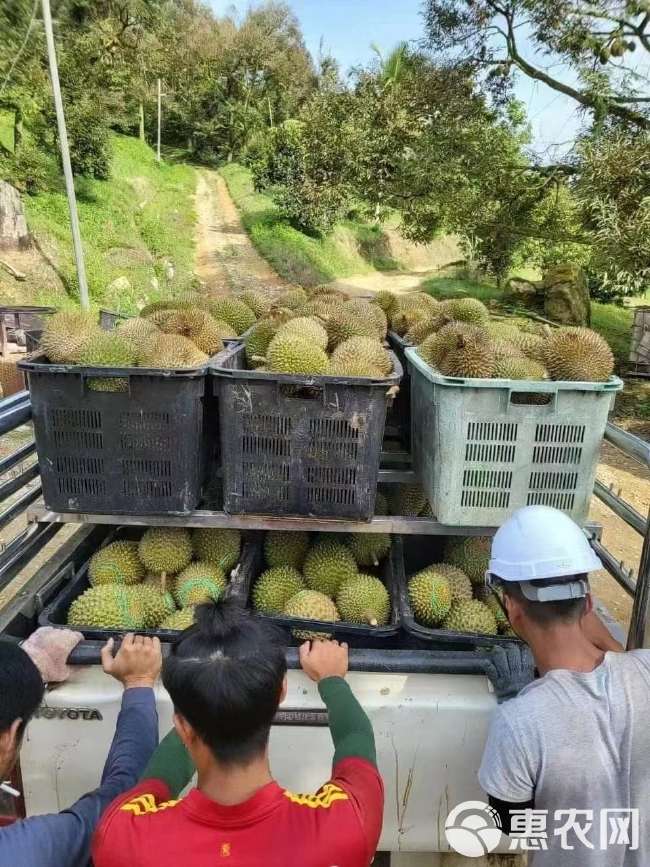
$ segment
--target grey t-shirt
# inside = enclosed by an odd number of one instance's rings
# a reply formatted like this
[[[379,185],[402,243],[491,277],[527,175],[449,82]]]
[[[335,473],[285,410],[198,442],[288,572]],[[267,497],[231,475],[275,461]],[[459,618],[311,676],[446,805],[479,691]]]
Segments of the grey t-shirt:
[[[479,782],[489,795],[508,802],[534,801],[535,816],[529,816],[529,863],[537,867],[648,867],[650,863],[650,649],[635,652],[606,654],[601,665],[589,674],[557,669],[523,689],[516,698],[500,706],[494,717],[479,774]],[[585,811],[574,816],[583,836],[572,830],[555,834],[566,825],[573,826],[571,811]],[[542,824],[545,828],[547,851],[542,847]],[[634,833],[637,817],[630,810],[638,810],[638,832]],[[536,811],[547,811],[546,819]]]

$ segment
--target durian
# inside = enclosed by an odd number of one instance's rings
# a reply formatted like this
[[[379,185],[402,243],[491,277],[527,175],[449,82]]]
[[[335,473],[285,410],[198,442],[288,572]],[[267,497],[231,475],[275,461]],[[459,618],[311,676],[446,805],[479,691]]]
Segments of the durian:
[[[296,531],[270,531],[266,533],[264,544],[264,552],[267,565],[272,568],[286,566],[292,567],[297,570],[302,570],[310,543],[310,536],[308,532]]]
[[[305,338],[289,334],[277,334],[270,343],[267,352],[267,363],[270,370],[279,373],[314,375],[320,375],[327,374],[329,369],[329,360],[325,351],[314,345]]]
[[[93,338],[99,333],[99,327],[90,313],[78,310],[62,310],[49,318],[42,334],[40,346],[50,362],[58,364],[75,364],[79,362],[84,351]]]
[[[326,324],[326,328],[329,339],[329,346],[332,350],[345,341],[353,337],[377,338],[377,326],[371,320],[355,310],[350,309],[345,305],[334,309]]]
[[[380,342],[373,338],[353,337],[339,344],[333,352],[330,361],[331,372],[343,375],[355,375],[347,371],[353,371],[356,365],[367,365],[367,369],[373,371],[373,375],[378,378],[385,377],[393,372],[393,364],[391,358]]]
[[[141,584],[132,588],[134,598],[141,607],[142,628],[147,629],[155,629],[170,614],[165,598],[159,589],[150,585]]]
[[[190,562],[192,555],[192,547],[189,533],[186,529],[178,528],[153,527],[146,530],[140,541],[138,549],[139,556],[148,571],[159,575],[170,576],[182,571]]]
[[[455,566],[445,563],[441,563],[429,568],[444,577],[449,581],[451,592],[451,601],[452,605],[462,601],[470,601],[473,597],[473,588],[469,578],[464,572]]]
[[[499,601],[503,601],[503,592],[499,589],[485,586],[475,588],[475,598],[482,602],[492,613],[495,618],[498,630],[500,634],[507,634],[510,630],[510,625],[507,617]]]
[[[377,566],[387,555],[391,546],[391,538],[389,534],[385,533],[352,533],[347,536],[346,542],[351,551],[356,562],[360,566]]]
[[[375,328],[377,338],[382,341],[386,338],[388,327],[388,322],[386,314],[378,305],[359,300],[352,300],[345,305],[351,312],[361,317],[369,320]]]
[[[245,290],[237,295],[237,299],[241,301],[249,307],[258,319],[269,315],[272,308],[272,303],[269,297],[255,290]]]
[[[215,319],[222,320],[230,325],[234,328],[238,335],[242,334],[250,328],[256,321],[256,314],[243,301],[230,297],[225,297],[213,301],[210,305],[210,312]]]
[[[102,331],[92,338],[81,354],[80,359],[81,364],[94,367],[133,367],[136,363],[136,353],[129,341],[120,336],[118,330],[108,332]],[[123,377],[111,377],[101,378],[89,378],[88,387],[93,390],[111,392],[126,392],[128,388],[128,380]]]
[[[152,352],[155,347],[158,338],[161,332],[152,320],[134,317],[123,321],[117,327],[117,332],[124,340],[128,341],[134,353],[136,364],[141,365],[147,354]]]
[[[388,623],[390,615],[390,598],[386,588],[379,578],[364,574],[360,574],[346,580],[341,584],[336,599],[336,604],[342,620],[351,623],[366,624],[374,627],[379,626],[384,626]]]
[[[277,302],[278,306],[291,309],[298,309],[308,301],[308,295],[303,289],[295,289],[293,290],[289,290],[283,293],[278,297]]]
[[[454,605],[445,619],[443,625],[444,629],[455,632],[464,633],[474,633],[492,635],[497,635],[497,625],[494,615],[484,604],[477,600],[471,600]]]
[[[303,569],[306,585],[310,590],[319,591],[329,596],[334,597],[343,581],[357,574],[358,570],[352,553],[348,547],[343,543],[330,538],[318,540],[312,547],[306,557]]]
[[[145,569],[138,555],[138,543],[129,541],[116,541],[98,550],[91,559],[88,572],[90,584],[94,587],[106,584],[115,584],[132,585],[138,583],[144,577]]]
[[[382,290],[377,292],[372,300],[372,302],[378,305],[383,310],[387,317],[390,317],[397,309],[398,305],[398,301],[397,297],[394,293],[387,290]]]
[[[409,599],[416,622],[427,627],[434,627],[439,625],[449,613],[451,606],[452,593],[449,580],[444,576],[435,572],[435,566],[414,575],[409,579],[407,587]]]
[[[136,599],[133,593],[134,588],[113,584],[108,584],[89,589],[71,603],[66,622],[72,627],[80,627],[84,626],[103,629],[125,629],[134,630],[143,628],[143,615],[141,603]]]
[[[193,369],[199,367],[208,361],[208,355],[200,351],[191,340],[181,335],[163,333],[157,340],[153,349],[146,354],[142,362],[142,366],[154,369]]]
[[[194,607],[190,606],[179,610],[169,615],[160,623],[159,627],[161,630],[180,631],[184,631],[194,624]]]
[[[410,484],[394,484],[387,488],[386,497],[390,515],[401,516],[415,517],[419,515],[424,508],[426,503],[426,495],[422,487],[417,483]]]
[[[301,590],[287,601],[284,610],[284,615],[288,617],[329,622],[338,622],[341,618],[333,601],[325,594],[312,590]],[[293,630],[293,635],[300,640],[327,640],[332,636],[328,633],[299,630]]]
[[[374,515],[377,516],[384,516],[389,514],[388,509],[388,503],[385,495],[381,492],[377,490],[375,498]]]
[[[293,334],[305,339],[314,344],[323,350],[326,350],[328,342],[328,336],[325,328],[313,319],[306,317],[297,317],[289,321],[280,327],[278,334]]]
[[[476,585],[484,584],[485,575],[489,565],[492,541],[490,537],[468,536],[457,536],[448,539],[445,549],[445,561],[457,567],[468,576],[471,582]]]
[[[173,585],[173,593],[176,603],[183,608],[211,600],[219,601],[227,585],[227,581],[223,570],[209,563],[197,561],[192,563],[176,576]]]
[[[258,579],[253,590],[253,603],[255,610],[261,613],[281,613],[289,599],[305,588],[304,581],[301,574],[295,569],[289,566],[281,566],[268,569]]]
[[[459,334],[456,338],[455,344],[443,354],[438,365],[438,369],[443,376],[470,378],[488,378],[494,375],[495,360],[494,352],[489,342],[484,339],[482,335],[465,335]]]
[[[449,321],[462,321],[474,325],[480,326],[489,324],[489,312],[486,306],[482,302],[475,298],[467,297],[468,298],[451,299],[443,302],[443,310],[445,318]]]
[[[559,381],[600,382],[607,381],[614,371],[614,360],[612,352],[606,341],[597,333],[587,328],[566,328],[557,330],[549,336],[545,350],[546,365],[553,379]]]
[[[504,379],[519,380],[542,381],[548,379],[548,375],[543,366],[529,358],[503,358],[495,364],[494,377]]]
[[[255,324],[247,335],[244,341],[246,359],[249,366],[253,368],[259,368],[263,363],[260,359],[265,358],[270,342],[275,336],[278,330],[278,324],[272,319],[265,319]]]
[[[241,550],[241,532],[235,529],[197,528],[191,534],[192,547],[195,555],[198,559],[214,565],[228,574],[239,562]]]

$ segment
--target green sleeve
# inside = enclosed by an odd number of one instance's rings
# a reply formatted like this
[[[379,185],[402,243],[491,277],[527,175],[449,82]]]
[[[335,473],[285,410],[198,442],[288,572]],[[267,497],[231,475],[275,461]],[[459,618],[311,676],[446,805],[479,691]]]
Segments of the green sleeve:
[[[339,677],[330,677],[321,681],[318,685],[320,695],[327,708],[329,716],[329,725],[335,750],[333,767],[345,758],[356,757],[365,759],[376,766],[376,751],[374,733],[370,721],[345,680]]]
[[[194,765],[189,753],[176,732],[173,728],[161,742],[153,754],[142,776],[141,780],[156,779],[167,784],[170,792],[170,798],[175,799],[191,780],[195,770]]]

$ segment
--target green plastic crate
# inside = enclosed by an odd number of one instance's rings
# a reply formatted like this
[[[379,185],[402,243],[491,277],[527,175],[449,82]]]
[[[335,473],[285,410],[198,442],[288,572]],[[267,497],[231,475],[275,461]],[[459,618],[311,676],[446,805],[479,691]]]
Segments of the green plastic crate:
[[[624,386],[616,376],[603,383],[544,382],[443,377],[422,360],[413,347],[405,349],[411,376],[411,436],[413,463],[439,522],[452,526],[500,526],[516,509],[528,505],[547,505],[561,509],[581,525],[587,518],[602,438],[615,393]],[[548,394],[547,404],[519,403],[526,399],[542,399]]]

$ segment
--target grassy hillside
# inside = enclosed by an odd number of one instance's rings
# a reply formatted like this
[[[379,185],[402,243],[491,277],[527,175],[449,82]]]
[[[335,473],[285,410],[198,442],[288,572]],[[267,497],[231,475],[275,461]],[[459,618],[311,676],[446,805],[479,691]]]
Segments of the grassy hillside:
[[[291,282],[306,285],[318,285],[335,279],[378,270],[390,270],[398,267],[398,263],[391,257],[381,228],[354,221],[345,221],[337,225],[330,236],[319,238],[309,237],[292,227],[280,216],[274,203],[269,197],[256,192],[253,187],[250,171],[243,166],[233,163],[222,168],[221,172],[254,245],[280,275]]]
[[[191,279],[194,262],[194,215],[195,170],[187,165],[157,164],[153,151],[139,140],[116,135],[113,140],[114,156],[111,179],[107,181],[80,179],[77,183],[78,204],[89,289],[94,304],[126,312],[135,310],[137,306],[182,287]],[[78,298],[77,279],[72,250],[67,200],[63,190],[24,197],[29,228],[54,266],[70,298]],[[34,300],[40,303],[61,303],[61,293],[45,286],[34,289]],[[113,292],[108,286],[118,277],[126,277],[132,288]]]

